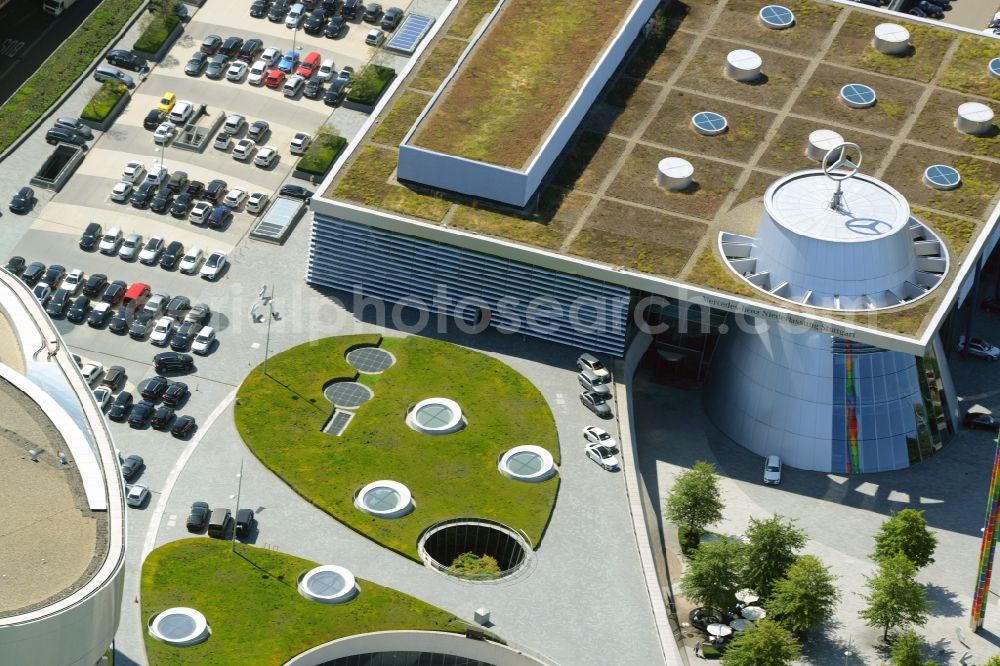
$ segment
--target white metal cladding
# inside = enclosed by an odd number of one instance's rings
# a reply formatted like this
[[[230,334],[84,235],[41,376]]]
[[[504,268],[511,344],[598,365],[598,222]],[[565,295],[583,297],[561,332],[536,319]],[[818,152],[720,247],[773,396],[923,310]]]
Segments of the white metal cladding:
[[[307,280],[311,283],[380,299],[475,323],[483,306],[489,310],[490,325],[504,332],[515,332],[555,342],[621,356],[625,347],[630,297],[630,289],[587,278],[548,270],[515,261],[315,214],[314,218]]]

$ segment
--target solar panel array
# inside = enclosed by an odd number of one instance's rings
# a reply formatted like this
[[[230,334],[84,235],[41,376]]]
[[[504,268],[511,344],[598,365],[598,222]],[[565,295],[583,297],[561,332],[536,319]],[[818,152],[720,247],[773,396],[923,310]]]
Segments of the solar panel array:
[[[324,433],[337,436],[341,435],[354,416],[355,413],[336,410],[323,429]]]
[[[433,17],[414,14],[409,14],[395,31],[392,37],[385,46],[389,49],[408,54],[412,54],[420,42],[427,33],[434,21]]]
[[[324,390],[324,395],[328,401],[337,407],[346,408],[357,408],[372,398],[374,394],[371,389],[361,384],[354,382],[337,382],[327,386]]]
[[[349,364],[360,372],[367,374],[375,374],[380,373],[392,366],[395,361],[394,357],[388,352],[374,347],[362,347],[351,351],[346,355],[346,359]]]
[[[781,29],[791,27],[794,23],[794,16],[793,12],[784,6],[776,5],[769,5],[762,8],[759,13],[760,20],[765,23],[768,27]]]

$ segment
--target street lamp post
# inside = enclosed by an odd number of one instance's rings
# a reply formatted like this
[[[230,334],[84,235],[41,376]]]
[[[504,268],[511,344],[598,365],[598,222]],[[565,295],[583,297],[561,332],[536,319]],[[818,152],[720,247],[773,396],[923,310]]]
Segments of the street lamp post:
[[[267,376],[267,365],[269,353],[269,343],[271,324],[274,314],[273,310],[274,294],[274,286],[272,283],[271,288],[271,293],[269,297],[264,296],[268,309],[265,345],[265,354],[263,366],[263,373]]]
[[[240,470],[237,475],[238,483],[236,498],[235,510],[237,516],[239,512],[241,492],[243,469],[244,462],[241,458]],[[236,529],[234,524],[231,542],[231,550],[235,553],[236,533]]]

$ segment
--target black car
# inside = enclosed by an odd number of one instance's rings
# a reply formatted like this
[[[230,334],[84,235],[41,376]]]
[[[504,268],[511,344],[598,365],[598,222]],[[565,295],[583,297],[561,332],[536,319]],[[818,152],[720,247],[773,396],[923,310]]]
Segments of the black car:
[[[227,185],[226,181],[219,179],[214,179],[209,182],[204,191],[204,198],[214,203],[223,198],[227,190]]]
[[[144,129],[152,131],[157,129],[160,124],[166,121],[167,115],[166,113],[158,109],[151,109],[144,118],[143,123]]]
[[[167,430],[174,416],[174,409],[165,405],[157,408],[151,420],[150,424],[154,430]]]
[[[228,206],[222,205],[217,205],[212,211],[207,221],[207,225],[211,228],[222,228],[232,219],[232,211]]]
[[[339,13],[339,8],[341,0],[321,0],[321,8],[329,14]]]
[[[194,417],[186,415],[176,418],[170,432],[174,437],[181,438],[186,438],[194,431],[196,424]]]
[[[126,291],[127,291],[128,285],[125,281],[119,280],[115,280],[108,285],[104,290],[101,296],[101,300],[114,306],[121,302]]]
[[[205,186],[201,181],[193,180],[189,180],[184,188],[183,192],[192,195],[192,197],[199,197],[204,192]]]
[[[326,26],[323,33],[326,38],[339,38],[343,32],[346,26],[346,21],[344,17],[339,15],[331,18],[329,22]]]
[[[78,324],[84,321],[90,309],[90,297],[82,295],[75,299],[66,315],[68,321]]]
[[[108,53],[105,58],[109,64],[132,71],[141,72],[148,69],[148,61],[143,57],[122,49],[114,49]]]
[[[150,403],[144,400],[134,405],[128,417],[127,421],[130,427],[135,428],[143,428],[147,425],[156,408]]]
[[[128,333],[132,317],[130,315],[125,308],[123,308],[115,313],[108,325],[108,330],[114,334],[121,335]]]
[[[100,224],[95,222],[91,222],[87,226],[81,236],[79,242],[79,249],[86,251],[91,251],[97,248],[103,234],[103,230]]]
[[[269,0],[257,0],[250,6],[250,16],[254,18],[261,18],[265,17],[270,6]]]
[[[12,256],[4,267],[4,269],[15,276],[20,276],[23,272],[26,266],[26,262],[24,258],[20,256]]]
[[[186,296],[181,295],[177,295],[170,300],[166,310],[166,315],[178,319],[182,319],[191,309],[190,299]]]
[[[107,276],[100,273],[94,273],[89,276],[82,288],[82,293],[87,296],[93,298],[97,298],[101,296],[108,285]]]
[[[211,308],[206,304],[200,303],[193,306],[191,310],[187,314],[184,320],[186,322],[193,322],[202,326],[207,325],[211,316]]]
[[[382,14],[382,8],[380,4],[376,3],[370,3],[365,6],[362,18],[363,21],[371,24],[377,24]]]
[[[193,54],[186,64],[184,70],[186,75],[191,76],[199,76],[205,69],[208,63],[209,56],[205,53],[200,51]]]
[[[208,504],[202,501],[197,501],[192,504],[189,515],[186,520],[186,527],[189,532],[201,532],[207,525],[211,511]],[[188,417],[180,417],[183,419]]]
[[[171,372],[187,372],[192,370],[194,366],[193,357],[189,355],[175,352],[162,352],[154,356],[154,369],[159,374]]]
[[[245,41],[239,49],[238,55],[238,59],[252,64],[260,55],[264,48],[263,41],[254,37]]]
[[[25,186],[20,188],[16,194],[12,198],[9,204],[9,210],[12,212],[22,214],[27,212],[31,207],[35,199],[34,191],[31,187]],[[49,143],[55,143],[50,140]]]
[[[349,79],[338,77],[332,81],[323,98],[324,103],[328,106],[338,106],[342,101],[346,94],[347,88],[350,82]]]
[[[218,54],[211,57],[205,72],[206,78],[218,80],[223,78],[229,65],[229,59],[226,55]]]
[[[364,6],[361,0],[345,0],[341,8],[341,15],[348,20],[353,20],[357,18],[359,12]]]
[[[244,538],[250,534],[254,521],[254,513],[252,509],[245,508],[237,510],[234,535],[237,539]]]
[[[187,351],[201,327],[197,324],[193,322],[184,322],[171,337],[169,344],[171,349],[175,351]]]
[[[268,12],[267,17],[269,21],[276,23],[282,22],[289,10],[291,5],[291,0],[276,0]]]
[[[189,392],[187,385],[182,382],[172,382],[162,394],[163,403],[174,408],[181,404]]]
[[[179,219],[186,218],[194,203],[194,196],[186,192],[183,192],[174,200],[170,207],[169,211],[172,216]]]
[[[154,212],[161,214],[166,213],[172,204],[173,202],[173,196],[171,192],[164,188],[157,193],[150,204],[150,209]]]
[[[38,262],[32,262],[23,272],[20,276],[23,282],[30,287],[35,286],[41,279],[45,272],[46,268],[45,264]]]
[[[200,46],[200,52],[209,56],[216,54],[223,43],[223,39],[217,35],[211,34],[204,38]]]
[[[144,462],[141,456],[135,455],[130,455],[122,462],[122,473],[125,480],[130,481],[137,476],[144,466]]]
[[[156,183],[151,181],[143,181],[133,192],[129,199],[130,203],[133,207],[141,209],[147,207],[155,195],[156,191]]]
[[[318,99],[322,97],[325,91],[323,85],[323,81],[314,78],[306,82],[303,91],[303,96],[309,99]]]
[[[129,329],[129,336],[136,340],[144,340],[150,331],[155,322],[154,321],[155,314],[151,312],[142,312],[132,323]]]
[[[178,170],[173,173],[163,187],[174,194],[178,194],[182,192],[188,181],[188,175],[186,172]]]
[[[404,13],[403,10],[397,7],[392,7],[385,11],[385,12],[380,23],[380,28],[385,31],[390,32],[394,30],[398,26],[402,19]]]
[[[126,391],[122,391],[114,399],[108,412],[108,417],[113,420],[121,422],[125,420],[133,403],[133,397],[131,393]]]
[[[312,35],[320,34],[324,28],[326,20],[326,13],[321,9],[316,9],[307,16],[303,24],[303,28],[306,33]]]
[[[93,328],[102,328],[106,326],[113,314],[113,309],[106,303],[100,302],[96,307],[92,309],[87,317],[87,325]]]
[[[286,184],[281,187],[279,191],[279,195],[303,200],[308,203],[311,199],[314,193],[301,186],[293,184]]]
[[[59,143],[67,143],[78,146],[85,146],[87,142],[86,137],[72,130],[60,127],[53,127],[46,132],[46,142],[51,145],[55,145]]]
[[[263,142],[269,131],[269,122],[262,120],[256,120],[248,126],[247,137],[257,143]]]
[[[102,380],[101,385],[116,391],[124,382],[126,378],[126,373],[124,367],[115,365],[108,368]]]
[[[171,241],[167,246],[160,258],[159,263],[160,267],[167,270],[171,270],[175,268],[182,257],[184,253],[184,245],[179,241]],[[182,193],[181,197],[186,196]]]
[[[226,39],[220,47],[218,53],[229,58],[235,58],[239,52],[244,43],[243,39],[237,36],[231,36]]]
[[[41,282],[48,285],[51,289],[55,290],[60,282],[66,274],[66,270],[62,265],[54,264],[49,266],[41,280]]]
[[[71,295],[69,291],[64,289],[58,289],[51,298],[46,306],[46,313],[51,317],[61,317],[65,315],[66,311],[70,304]]]

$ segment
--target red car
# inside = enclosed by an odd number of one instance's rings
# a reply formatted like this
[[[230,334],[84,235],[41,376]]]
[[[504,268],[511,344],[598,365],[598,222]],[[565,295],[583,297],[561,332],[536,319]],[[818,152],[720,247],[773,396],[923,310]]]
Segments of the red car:
[[[267,73],[263,80],[263,84],[267,87],[273,89],[280,89],[283,85],[286,79],[286,75],[279,70],[273,69]]]
[[[300,63],[295,73],[302,76],[306,79],[309,79],[318,69],[320,62],[320,55],[316,52],[309,52]]]

